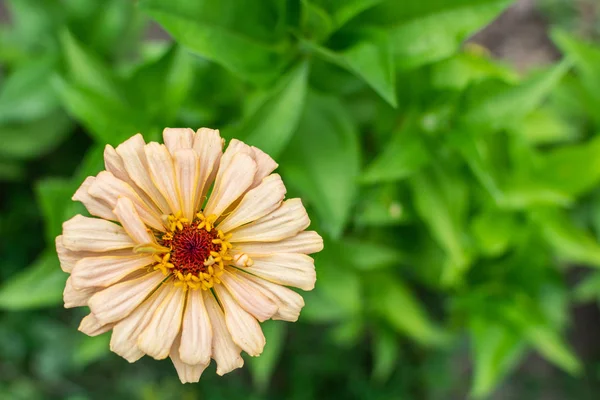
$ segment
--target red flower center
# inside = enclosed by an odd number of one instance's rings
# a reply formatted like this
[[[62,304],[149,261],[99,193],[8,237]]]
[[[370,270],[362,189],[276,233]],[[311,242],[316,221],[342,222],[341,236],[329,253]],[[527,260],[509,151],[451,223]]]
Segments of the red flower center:
[[[199,272],[205,272],[207,268],[204,263],[209,257],[211,252],[219,252],[221,248],[221,244],[214,244],[213,240],[217,238],[217,231],[213,228],[210,233],[203,229],[197,229],[198,221],[191,224],[184,224],[181,230],[175,230],[172,235],[172,239],[168,240],[163,240],[163,246],[171,247],[171,254],[169,262],[174,265],[174,269],[179,271],[183,274],[191,273],[195,275]]]

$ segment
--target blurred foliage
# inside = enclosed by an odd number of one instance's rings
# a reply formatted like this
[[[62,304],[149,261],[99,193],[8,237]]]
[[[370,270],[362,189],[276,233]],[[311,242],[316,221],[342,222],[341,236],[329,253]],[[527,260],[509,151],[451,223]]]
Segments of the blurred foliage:
[[[0,301],[0,399],[183,398],[359,398],[363,399],[488,397],[532,350],[573,377],[541,385],[570,393],[584,373],[597,375],[593,358],[578,359],[566,337],[573,303],[600,300],[600,212],[600,46],[577,38],[567,30],[555,30],[551,36],[565,59],[521,78],[511,67],[489,58],[485,50],[463,42],[497,16],[511,0],[423,0],[415,3],[390,0],[225,0],[218,2],[182,0],[7,0],[10,22],[0,26],[0,229],[2,258]],[[76,331],[82,310],[61,310],[61,294],[66,276],[59,267],[52,244],[65,219],[83,210],[69,199],[84,178],[102,169],[102,148],[107,143],[115,145],[138,131],[155,141],[165,126],[212,127],[267,150],[279,163],[291,196],[302,196],[312,218],[312,226],[325,236],[325,250],[316,256],[318,281],[297,324],[265,323],[268,344],[262,357],[248,361],[246,368],[222,378],[209,369],[199,385],[181,386],[167,362],[141,361],[132,366],[108,351],[107,334],[91,339]],[[570,276],[575,264],[588,267],[585,279],[574,288]],[[154,40],[161,26],[175,40]],[[534,385],[525,397],[539,398],[541,388]]]

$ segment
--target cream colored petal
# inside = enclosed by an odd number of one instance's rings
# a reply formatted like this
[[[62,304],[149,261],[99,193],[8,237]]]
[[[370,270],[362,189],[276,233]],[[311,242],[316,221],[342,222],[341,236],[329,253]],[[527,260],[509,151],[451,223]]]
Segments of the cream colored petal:
[[[216,373],[221,376],[243,366],[244,361],[240,355],[241,350],[233,341],[226,324],[224,314],[222,310],[213,295],[208,291],[202,291],[205,305],[213,328],[212,351],[212,358],[216,361],[217,367]]]
[[[310,254],[320,252],[323,248],[323,240],[319,234],[314,231],[303,231],[294,236],[277,242],[244,242],[236,243],[230,252],[233,254],[246,254],[251,257],[256,254],[289,253],[295,253]]]
[[[79,326],[78,330],[85,334],[89,336],[96,336],[106,332],[113,328],[114,324],[101,324],[96,318],[92,312],[82,319],[82,320]]]
[[[145,146],[145,151],[150,173],[152,180],[169,205],[170,213],[175,214],[182,210],[177,190],[175,174],[175,169],[172,158],[166,147],[166,146],[153,142]]]
[[[207,128],[201,128],[195,133],[193,147],[199,157],[200,163],[200,171],[198,181],[196,188],[195,201],[195,210],[201,209],[205,199],[208,190],[214,181],[216,176],[221,158],[224,141],[220,136],[219,131]]]
[[[312,290],[316,281],[316,274],[314,266],[314,260],[309,256],[302,254],[275,253],[270,255],[260,256],[253,257],[253,265],[243,270],[275,283],[282,285],[291,286],[306,290]]]
[[[155,203],[150,198],[142,189],[138,187],[128,174],[122,159],[113,147],[109,145],[106,145],[104,153],[105,167],[107,171],[113,174],[118,179],[124,182],[131,187],[131,188],[140,198],[148,209],[157,215],[161,215],[162,214]]]
[[[78,251],[73,251],[66,248],[62,243],[62,234],[56,238],[56,247],[61,267],[66,273],[71,273],[77,262],[83,258],[87,257],[110,256],[128,256],[133,254],[133,249],[129,248],[120,250],[116,250],[104,252]]]
[[[278,208],[286,193],[286,189],[279,174],[273,174],[263,179],[260,185],[246,193],[239,204],[223,221],[219,223],[218,228],[225,233],[244,224],[254,221],[272,212]]]
[[[116,217],[112,211],[111,207],[105,202],[90,195],[89,190],[90,187],[96,179],[95,177],[87,177],[85,180],[74,194],[72,200],[81,202],[86,208],[90,214],[105,219],[112,220],[116,220]]]
[[[220,177],[218,176],[213,190],[204,210],[204,215],[215,215],[219,216],[234,202],[243,194],[244,194],[252,182],[256,169],[256,164],[251,157],[243,153],[239,153],[234,156],[228,168]]]
[[[187,301],[183,319],[181,337],[181,345],[178,352],[181,359],[187,364],[193,365],[200,364],[209,364],[212,350],[211,348],[213,332],[212,326],[205,306],[201,290],[190,290],[187,294]]]
[[[220,278],[223,284],[228,290],[237,303],[244,309],[259,321],[262,322],[272,317],[277,311],[277,305],[270,299],[254,287],[248,283],[247,279],[245,278],[248,274],[237,272],[227,269]]]
[[[155,271],[139,278],[118,283],[99,292],[93,295],[88,302],[89,307],[101,323],[109,323],[118,321],[124,318],[128,315],[149,295],[153,292],[164,278],[164,275],[159,271]]]
[[[146,327],[147,327],[156,311],[163,301],[169,292],[171,285],[166,284],[160,286],[151,296],[126,317],[117,323],[113,329],[110,344],[110,349],[131,363],[143,357],[144,353],[138,348],[137,343],[139,337]]]
[[[72,272],[72,283],[75,288],[79,290],[90,287],[106,287],[119,281],[131,273],[156,262],[151,255],[145,254],[133,254],[129,256],[115,256],[87,257],[78,261]]]
[[[261,150],[253,146],[251,148],[253,158],[257,165],[257,169],[254,180],[251,186],[253,188],[261,184],[262,180],[274,171],[279,165],[268,155]]]
[[[232,235],[230,242],[273,242],[282,240],[295,235],[299,232],[307,228],[310,224],[310,220],[300,199],[289,199],[282,203],[280,207],[276,210],[255,221],[240,227],[231,231]]]
[[[158,207],[163,214],[167,214],[171,211],[169,205],[150,177],[149,167],[145,151],[145,143],[142,135],[137,134],[121,144],[116,148],[116,152],[121,156],[126,170],[131,179],[143,190]]]
[[[199,182],[200,165],[200,161],[196,152],[190,148],[185,150],[177,150],[174,154],[174,158],[176,177],[177,187],[181,202],[184,217],[191,221],[193,220],[195,214],[198,210],[196,207],[196,193]]]
[[[134,247],[135,243],[121,226],[105,220],[85,217],[80,215],[77,215],[63,223],[63,229],[62,242],[65,247],[74,251],[92,251],[99,252]]]
[[[185,298],[186,291],[180,286],[170,285],[172,286],[167,296],[155,312],[150,322],[138,339],[138,346],[143,352],[156,359],[163,359],[167,357],[175,339],[180,331],[182,321],[182,317],[186,296]]]
[[[252,356],[257,356],[261,354],[266,343],[265,338],[259,323],[254,317],[243,309],[235,300],[227,289],[222,285],[216,285],[214,289],[223,307],[225,314],[225,318],[226,324],[234,342],[243,350]]]
[[[181,360],[179,352],[181,338],[182,337],[178,336],[172,345],[170,353],[170,357],[176,370],[181,383],[194,383],[199,382],[201,376],[203,372],[209,364],[210,359],[205,363],[200,363],[191,365],[186,363]]]
[[[128,184],[118,179],[108,171],[101,171],[92,184],[89,189],[89,193],[93,196],[102,200],[114,209],[117,204],[117,200],[121,197],[126,197],[132,201],[138,214],[145,224],[150,226],[158,230],[164,230],[163,224],[159,214],[148,207],[145,203]]]
[[[177,150],[182,149],[191,149],[193,145],[193,141],[194,131],[188,128],[165,128],[163,131],[163,139],[164,143],[171,155],[174,155]]]
[[[87,305],[90,298],[102,288],[87,288],[82,290],[78,290],[73,287],[72,283],[72,279],[73,278],[69,277],[66,282],[65,287],[63,294],[64,307],[69,308],[78,307]]]
[[[251,147],[240,141],[236,139],[232,139],[229,143],[219,162],[218,168],[216,172],[215,183],[223,180],[223,174],[228,170],[231,165],[235,156],[239,154],[244,154],[248,156],[254,160],[253,156],[253,152]]]
[[[134,241],[139,244],[154,243],[155,239],[138,214],[132,201],[129,198],[121,197],[117,200],[117,204],[114,210],[115,215],[117,216],[119,221],[125,230]]]
[[[268,297],[278,305],[278,311],[273,315],[272,319],[277,320],[283,320],[291,322],[297,321],[301,310],[305,304],[302,296],[289,288],[273,283],[252,275],[246,273],[246,277],[251,285]]]

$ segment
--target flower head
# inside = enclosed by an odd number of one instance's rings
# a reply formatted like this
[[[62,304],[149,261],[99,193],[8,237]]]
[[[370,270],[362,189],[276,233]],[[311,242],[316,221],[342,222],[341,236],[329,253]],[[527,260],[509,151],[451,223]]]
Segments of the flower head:
[[[91,313],[81,320],[80,331],[92,336],[112,330],[110,349],[132,363],[146,354],[156,359],[170,357],[182,382],[197,382],[212,358],[216,361],[218,374],[223,375],[243,365],[242,350],[253,356],[261,355],[266,340],[258,323],[270,319],[296,321],[304,304],[302,297],[287,286],[308,290],[314,287],[316,277],[313,260],[308,255],[323,249],[322,238],[315,232],[305,230],[311,222],[299,198],[284,200],[286,190],[280,176],[272,173],[278,165],[261,150],[234,139],[223,153],[224,141],[217,130],[202,128],[197,131],[166,128],[163,134],[165,144],[147,143],[139,133],[115,148],[106,145],[104,156],[106,170],[85,180],[72,198],[83,203],[93,218],[78,215],[63,224],[63,233],[55,239],[62,269],[70,274],[64,292],[65,307],[89,306]]]

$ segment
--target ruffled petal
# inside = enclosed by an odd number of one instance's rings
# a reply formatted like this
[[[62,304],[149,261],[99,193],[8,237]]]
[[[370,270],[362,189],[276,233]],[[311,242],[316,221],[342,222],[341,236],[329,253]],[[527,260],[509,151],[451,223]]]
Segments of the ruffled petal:
[[[100,252],[134,247],[135,243],[122,227],[114,223],[105,220],[85,217],[81,215],[77,215],[63,223],[63,229],[62,242],[65,247],[74,251],[91,251]]]
[[[192,364],[192,365],[186,363],[181,360],[179,352],[181,338],[179,335],[174,342],[170,352],[170,357],[174,366],[176,370],[181,383],[195,383],[199,381],[202,374],[206,368],[209,364],[210,359],[205,363]]]
[[[196,189],[194,210],[199,210],[203,204],[208,190],[214,181],[217,173],[223,150],[224,141],[220,136],[219,131],[207,128],[200,128],[194,136],[193,148],[198,155],[200,162],[200,170]]]
[[[177,150],[174,155],[176,178],[178,192],[180,196],[183,213],[184,217],[192,221],[197,210],[196,205],[196,193],[199,180],[200,166],[200,161],[196,152],[190,148],[185,150]]]
[[[75,289],[73,286],[71,277],[69,277],[66,282],[65,287],[63,294],[64,308],[71,308],[83,306],[87,305],[90,298],[102,288],[91,287],[80,290]]]
[[[165,146],[152,142],[145,146],[145,150],[151,178],[162,195],[169,205],[170,213],[175,214],[182,210],[177,190],[175,174],[175,168],[170,154]]]
[[[248,274],[237,273],[233,270],[227,269],[219,279],[228,290],[237,303],[260,322],[263,322],[273,316],[277,311],[277,305],[260,291],[248,283],[247,279],[245,278]]]
[[[134,362],[141,358],[145,354],[137,347],[138,338],[150,322],[154,314],[169,292],[169,285],[162,285],[146,300],[130,314],[115,325],[111,338],[110,345],[111,350],[125,359],[130,362]]]
[[[187,296],[186,308],[183,317],[181,337],[181,345],[178,352],[181,360],[185,363],[191,365],[202,364],[209,365],[212,350],[211,347],[213,335],[213,329],[205,306],[203,297],[200,290],[189,290]]]
[[[193,145],[193,141],[194,131],[189,128],[165,128],[163,131],[163,140],[170,154],[174,155],[177,150],[182,149],[190,149]]]
[[[147,266],[155,262],[152,255],[144,254],[132,254],[128,256],[112,256],[90,257],[83,258],[78,261],[72,272],[72,283],[75,288],[79,290],[91,287],[106,287],[121,280],[131,273]]]
[[[225,318],[226,324],[234,342],[243,350],[252,356],[259,356],[262,352],[266,341],[261,328],[257,320],[240,306],[231,295],[227,289],[222,285],[216,285],[214,289],[223,307],[225,314]]]
[[[124,229],[135,242],[140,244],[151,243],[155,242],[154,236],[149,231],[143,222],[136,210],[133,203],[129,198],[122,197],[117,200],[117,204],[114,210],[114,212]]]
[[[286,189],[279,174],[273,174],[263,179],[260,185],[246,193],[239,204],[223,221],[219,223],[218,228],[225,233],[244,224],[254,221],[272,212],[278,208],[286,193]]]
[[[169,205],[150,177],[148,162],[146,158],[145,147],[145,142],[141,134],[137,134],[121,144],[116,148],[116,152],[121,156],[126,170],[131,179],[135,182],[137,186],[141,188],[158,207],[163,214],[169,214],[170,210]]]
[[[213,215],[219,216],[248,189],[252,182],[256,169],[256,164],[250,156],[242,153],[238,153],[233,156],[231,161],[226,169],[222,174],[218,172],[214,188],[204,210],[205,215]],[[223,167],[222,163],[220,168]]]
[[[216,361],[217,367],[216,373],[221,376],[243,366],[244,361],[240,354],[241,350],[233,341],[226,324],[224,314],[222,310],[213,295],[207,291],[202,291],[205,305],[213,328],[212,351],[212,358]]]
[[[251,148],[252,156],[255,161],[257,165],[257,169],[254,180],[251,186],[253,188],[261,184],[262,180],[274,171],[279,165],[268,155],[261,150],[253,146]]]
[[[89,314],[83,318],[78,328],[78,330],[85,334],[89,336],[96,336],[106,332],[112,329],[114,325],[113,323],[105,324],[101,324],[96,318],[93,313]]]
[[[303,297],[294,291],[284,286],[279,285],[246,273],[246,277],[249,282],[249,284],[258,290],[277,304],[278,308],[277,312],[272,317],[273,320],[283,320],[291,322],[297,321],[301,310],[305,305]]]
[[[96,316],[101,323],[107,323],[119,321],[128,315],[149,295],[155,290],[164,278],[164,275],[159,271],[155,271],[138,278],[118,283],[95,294],[89,299],[88,304],[91,310]]]
[[[299,232],[307,228],[310,224],[310,220],[300,199],[290,199],[282,203],[280,207],[271,213],[255,221],[240,227],[231,231],[232,235],[230,242],[273,242],[282,240],[295,235]]]
[[[86,208],[90,214],[104,219],[113,220],[117,219],[109,205],[103,201],[90,195],[89,189],[96,179],[95,177],[87,177],[85,180],[73,195],[72,200],[81,202]]]
[[[185,303],[185,291],[183,287],[170,284],[171,287],[166,297],[155,312],[150,322],[138,339],[138,346],[143,352],[156,359],[163,359],[167,357],[175,339],[179,333],[181,325],[183,311]]]
[[[295,253],[310,254],[320,252],[323,248],[323,240],[321,236],[314,231],[303,231],[292,237],[276,242],[243,242],[235,244],[231,251],[232,254],[246,254],[251,257],[256,254],[289,253]]]
[[[303,254],[276,253],[271,255],[261,256],[257,256],[253,258],[253,265],[243,270],[262,278],[281,285],[296,287],[305,290],[312,290],[316,281],[316,274],[314,266],[314,260],[310,257]]]
[[[165,230],[162,221],[158,212],[148,207],[145,203],[128,184],[118,179],[108,171],[102,171],[97,175],[96,179],[92,184],[89,189],[91,195],[104,201],[114,210],[120,197],[126,197],[132,201],[137,212],[144,223],[158,230]]]

